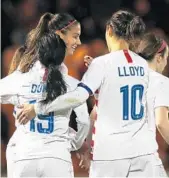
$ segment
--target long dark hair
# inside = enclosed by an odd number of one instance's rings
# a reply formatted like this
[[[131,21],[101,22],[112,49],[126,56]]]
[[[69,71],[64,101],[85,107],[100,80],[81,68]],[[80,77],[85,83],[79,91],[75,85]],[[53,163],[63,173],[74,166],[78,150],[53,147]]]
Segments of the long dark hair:
[[[26,43],[27,49],[24,54],[22,58],[22,60],[20,64],[20,71],[24,73],[24,72],[28,72],[29,70],[33,65],[36,61],[36,58],[32,57],[35,55],[35,49],[36,43],[45,33],[49,33],[51,32],[55,33],[58,29],[61,33],[65,34],[72,26],[77,24],[78,23],[74,17],[66,13],[61,14],[57,14],[45,13],[40,19],[38,24],[36,28],[30,31],[30,32],[27,36]]]
[[[65,55],[66,47],[64,42],[59,36],[54,33],[47,33],[37,41],[36,46],[35,48],[37,52],[36,57],[41,63],[42,64],[46,67],[47,70],[46,87],[47,96],[46,99],[42,102],[47,103],[54,100],[56,97],[62,94],[66,93],[67,89],[66,84],[59,69],[60,66],[64,59]]]
[[[120,10],[116,12],[112,15],[112,17],[107,21],[107,25],[111,27],[113,32],[116,36],[125,40],[128,41],[132,40],[139,37],[144,34],[145,30],[145,25],[142,19],[138,16],[133,13],[132,13],[127,10]]]

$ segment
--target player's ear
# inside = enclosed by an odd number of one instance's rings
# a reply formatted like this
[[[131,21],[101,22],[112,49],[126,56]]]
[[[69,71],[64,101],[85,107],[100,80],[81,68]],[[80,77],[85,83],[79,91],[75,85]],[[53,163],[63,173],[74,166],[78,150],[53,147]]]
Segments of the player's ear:
[[[113,32],[111,26],[109,25],[108,24],[106,28],[106,32],[111,38],[113,36]]]
[[[163,59],[161,55],[162,54],[156,54],[155,57],[157,63],[161,63],[161,59],[162,61]]]
[[[58,30],[54,32],[58,35],[59,35],[59,37],[63,40],[64,40],[64,36],[62,32],[61,34],[61,31]]]

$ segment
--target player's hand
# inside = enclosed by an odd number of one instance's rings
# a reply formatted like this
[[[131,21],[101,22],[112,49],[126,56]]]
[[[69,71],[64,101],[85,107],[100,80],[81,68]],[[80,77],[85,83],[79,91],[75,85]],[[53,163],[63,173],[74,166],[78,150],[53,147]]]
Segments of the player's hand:
[[[77,157],[80,159],[79,166],[81,168],[87,170],[89,170],[90,166],[90,161],[91,163],[90,156],[89,152],[85,152],[87,153],[82,153],[84,154],[77,153]]]
[[[24,125],[25,124],[34,118],[35,118],[36,114],[34,109],[34,105],[32,104],[25,104],[19,107],[21,110],[17,116],[17,119],[19,123]]]
[[[90,166],[90,149],[87,143],[85,141],[82,146],[79,150],[76,151],[76,157],[80,160],[79,165],[80,168],[85,168],[83,169],[88,170]]]
[[[85,56],[84,59],[85,66],[87,66],[88,67],[91,63],[93,59],[91,56]]]

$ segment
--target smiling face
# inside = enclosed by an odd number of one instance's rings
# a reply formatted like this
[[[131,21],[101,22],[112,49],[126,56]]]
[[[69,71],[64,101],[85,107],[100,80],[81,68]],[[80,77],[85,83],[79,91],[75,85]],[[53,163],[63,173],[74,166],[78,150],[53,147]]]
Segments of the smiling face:
[[[72,55],[77,47],[81,44],[80,37],[81,31],[81,27],[79,23],[77,23],[68,28],[65,33],[62,33],[62,32],[59,34],[60,36],[64,41],[67,47],[66,52],[66,56],[68,55]]]

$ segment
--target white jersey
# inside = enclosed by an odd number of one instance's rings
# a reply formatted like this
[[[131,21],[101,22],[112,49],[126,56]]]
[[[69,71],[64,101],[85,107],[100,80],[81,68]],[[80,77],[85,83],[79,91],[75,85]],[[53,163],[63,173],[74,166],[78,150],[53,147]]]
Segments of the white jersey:
[[[169,107],[169,78],[166,77],[152,70],[150,70],[150,72],[149,79],[150,79],[148,92],[147,96],[148,110],[148,118],[149,128],[152,133],[152,140],[148,143],[154,146],[154,149],[158,150],[158,145],[156,139],[156,130],[155,113],[155,108],[162,106],[167,107]]]
[[[120,51],[113,52],[97,58],[91,63],[87,72],[84,76],[82,81],[84,86],[88,91],[94,93],[99,87],[98,104],[97,115],[97,119],[95,123],[95,127],[93,137],[93,160],[112,160],[119,159],[130,158],[153,153],[154,149],[149,143],[152,138],[151,133],[148,128],[148,122],[146,118],[146,95],[148,87],[149,77],[149,73],[148,66],[145,60],[136,54],[131,51],[122,50]]]
[[[75,109],[77,117],[78,127],[82,135],[81,137],[77,136],[74,141],[70,142],[69,130],[68,123],[69,125],[69,118],[72,110],[66,110],[58,113],[52,112],[47,115],[39,115],[30,121],[25,125],[21,125],[16,122],[17,129],[12,137],[9,142],[8,146],[12,145],[16,145],[16,152],[15,161],[26,159],[42,158],[47,157],[56,157],[67,161],[71,161],[70,151],[71,147],[70,143],[76,148],[73,149],[78,149],[81,145],[88,133],[89,123],[89,117],[86,102],[85,104]],[[18,70],[0,81],[0,87],[1,103],[11,103],[15,105],[20,105],[24,103],[34,103],[37,101],[42,100],[46,97],[45,92],[45,87],[46,83],[42,81],[44,74],[45,70],[42,66],[38,60],[32,69],[27,73],[21,74]],[[64,79],[68,86],[68,91],[75,89],[79,81],[71,77],[64,73]],[[18,112],[18,110],[15,106],[14,114]],[[84,132],[84,126],[86,131]],[[75,143],[78,142],[78,145]],[[80,116],[80,122],[79,118]]]

